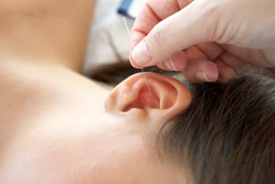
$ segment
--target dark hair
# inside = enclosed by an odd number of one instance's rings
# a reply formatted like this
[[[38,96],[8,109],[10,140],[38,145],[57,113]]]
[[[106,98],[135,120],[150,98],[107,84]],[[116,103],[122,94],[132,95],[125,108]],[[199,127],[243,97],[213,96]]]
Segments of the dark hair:
[[[191,171],[195,183],[202,184],[256,184],[275,183],[275,81],[273,77],[258,75],[243,75],[239,77],[227,84],[223,84],[207,83],[194,85],[191,90],[192,96],[192,101],[189,107],[166,123],[160,132],[159,137],[163,153],[176,162],[181,165],[186,164]]]

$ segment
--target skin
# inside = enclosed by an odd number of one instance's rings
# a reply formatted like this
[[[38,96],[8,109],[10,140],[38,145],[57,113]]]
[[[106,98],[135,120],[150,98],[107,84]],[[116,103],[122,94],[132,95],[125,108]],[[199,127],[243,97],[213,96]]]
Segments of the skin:
[[[274,14],[275,8],[273,0],[224,0],[220,1],[214,0],[146,0],[137,17],[132,30],[132,37],[135,43],[135,49],[130,44],[130,59],[131,63],[134,67],[141,68],[156,65],[163,69],[181,71],[187,80],[194,82],[226,82],[232,78],[238,71],[250,65],[265,67],[270,67],[275,66],[275,41],[274,26],[275,18]],[[147,50],[147,54],[142,53],[139,49],[143,44]]]
[[[36,1],[28,0],[23,3],[12,1],[0,1],[1,12],[5,12],[6,18],[0,20],[1,25],[0,34],[0,103],[0,183],[42,183],[72,184],[76,183],[125,184],[131,183],[138,184],[167,183],[178,184],[191,183],[191,177],[188,168],[184,166],[180,167],[165,159],[161,159],[156,144],[156,136],[160,128],[166,120],[187,107],[191,99],[190,93],[184,85],[174,79],[156,74],[147,73],[147,79],[152,91],[151,97],[142,74],[132,76],[110,91],[79,74],[86,44],[92,9],[94,1],[80,1],[76,2],[60,1]]]

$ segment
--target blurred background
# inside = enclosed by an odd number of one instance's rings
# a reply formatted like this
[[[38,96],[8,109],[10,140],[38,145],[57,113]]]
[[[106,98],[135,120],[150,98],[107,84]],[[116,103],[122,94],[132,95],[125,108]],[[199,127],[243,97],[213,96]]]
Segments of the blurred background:
[[[95,12],[92,25],[90,32],[90,36],[88,44],[87,53],[83,70],[83,72],[86,76],[90,76],[113,65],[122,64],[126,62],[128,63],[129,52],[129,48],[128,44],[129,38],[124,24],[121,17],[127,17],[127,22],[130,29],[132,28],[134,21],[135,17],[145,0],[98,0],[96,5]]]

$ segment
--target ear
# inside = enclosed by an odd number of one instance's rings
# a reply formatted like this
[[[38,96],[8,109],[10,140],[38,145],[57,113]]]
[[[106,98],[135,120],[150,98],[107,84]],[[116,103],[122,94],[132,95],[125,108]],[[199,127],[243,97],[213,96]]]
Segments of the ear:
[[[105,100],[105,108],[107,112],[118,114],[125,114],[133,116],[139,116],[139,118],[155,119],[162,118],[166,117],[167,119],[185,109],[190,103],[191,99],[191,95],[187,87],[175,79],[167,76],[161,75],[154,73],[144,73],[146,75],[146,79],[151,91],[151,95],[147,85],[143,73],[140,73],[130,77],[117,86],[111,93],[109,97]]]

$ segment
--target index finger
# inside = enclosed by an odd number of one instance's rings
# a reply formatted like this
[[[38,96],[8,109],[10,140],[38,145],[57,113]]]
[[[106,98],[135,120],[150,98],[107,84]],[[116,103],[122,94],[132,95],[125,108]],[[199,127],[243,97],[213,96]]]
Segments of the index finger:
[[[176,0],[147,0],[143,5],[141,8],[139,13],[136,19],[132,30],[131,33],[135,45],[136,45],[147,36],[149,32],[153,29],[153,27],[166,18],[182,9],[192,2],[194,0],[180,0],[182,1]],[[135,66],[137,66],[134,61],[130,54],[130,59],[131,63]],[[132,52],[133,47],[130,43],[130,53]]]

